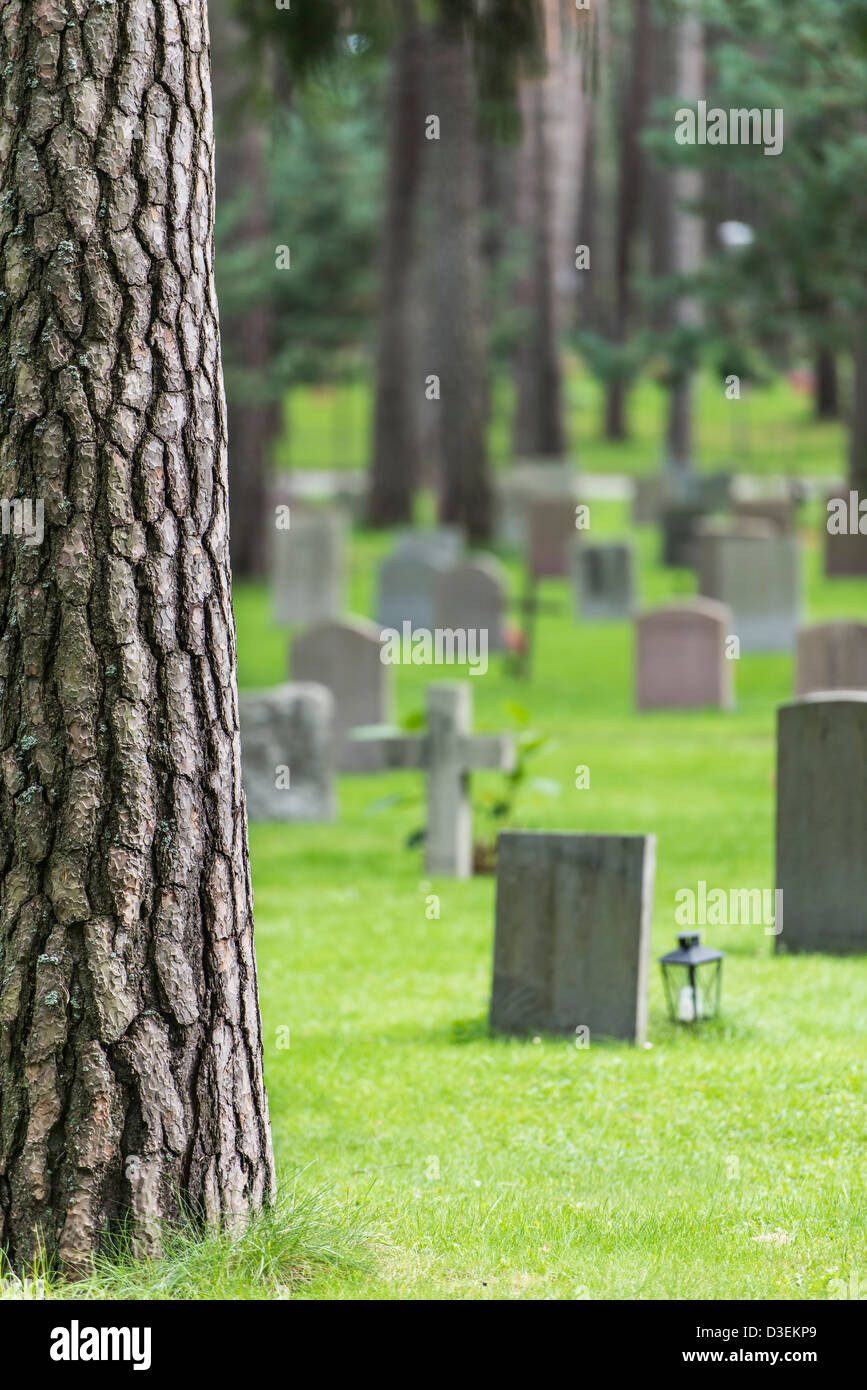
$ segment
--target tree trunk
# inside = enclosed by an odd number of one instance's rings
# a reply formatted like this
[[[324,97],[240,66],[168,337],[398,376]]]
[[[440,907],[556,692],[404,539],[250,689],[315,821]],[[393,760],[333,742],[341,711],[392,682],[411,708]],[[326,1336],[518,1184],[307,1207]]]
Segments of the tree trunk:
[[[857,333],[853,350],[854,379],[853,384],[853,407],[850,434],[849,463],[849,475],[850,487],[858,492],[862,500],[867,498],[867,325],[862,325]]]
[[[837,365],[836,356],[833,349],[823,345],[818,348],[815,355],[815,404],[816,418],[820,420],[836,420],[839,415],[839,399]]]
[[[462,525],[471,540],[489,539],[492,529],[492,496],[486,442],[485,342],[481,286],[478,150],[474,85],[469,45],[459,20],[445,15],[437,24],[431,51],[436,110],[441,117],[441,138],[436,144],[438,214],[437,229],[437,374],[440,380],[442,469],[439,511],[441,522]]]
[[[248,296],[242,313],[222,317],[222,340],[230,344],[238,366],[228,377],[227,387],[232,568],[236,578],[264,575],[266,564],[267,475],[270,451],[279,423],[279,409],[270,398],[268,379],[272,350],[272,314],[268,298],[262,294]],[[262,257],[274,255],[267,214],[267,132],[263,123],[249,110],[252,78],[246,65],[237,58],[244,33],[226,0],[210,0],[209,13],[217,131],[216,186],[221,203],[243,197],[244,210],[225,248],[249,247]],[[220,262],[217,258],[217,283],[220,290]]]
[[[621,119],[620,144],[618,215],[615,259],[613,340],[621,347],[627,343],[631,316],[631,276],[635,239],[638,231],[642,200],[644,165],[642,138],[645,123],[652,58],[652,32],[649,0],[632,0],[633,28],[627,91]],[[619,377],[608,384],[606,404],[606,438],[624,441],[628,436],[626,417],[627,383]]]
[[[416,246],[417,205],[425,141],[424,74],[422,35],[411,2],[402,6],[403,31],[394,48],[389,115],[388,165],[382,247],[373,451],[367,521],[375,527],[411,521],[414,495],[421,475],[421,421],[420,402],[424,389],[424,379],[414,379],[412,364],[418,361],[416,337],[418,324],[414,309],[413,263]]]
[[[140,1251],[158,1246],[158,1223],[190,1208],[203,1219],[240,1221],[273,1193],[274,1173],[263,1074],[245,814],[240,778],[234,630],[229,581],[225,413],[212,268],[213,175],[205,0],[128,0],[123,6],[43,0],[38,6],[5,6],[0,35],[0,66],[7,75],[0,121],[0,271],[6,288],[0,337],[0,470],[3,495],[45,500],[45,536],[40,546],[8,536],[0,551],[0,1237],[18,1268],[35,1256],[39,1240],[74,1273],[86,1268],[104,1233],[125,1217]]]
[[[526,83],[521,94],[523,138],[518,157],[516,219],[525,236],[530,264],[518,287],[518,299],[525,321],[515,361],[516,399],[514,454],[531,458],[562,457],[565,452],[561,367],[554,281],[550,135],[548,104],[551,95],[545,81]]]
[[[678,276],[690,276],[698,269],[702,258],[703,218],[689,207],[701,196],[702,179],[699,170],[685,168],[676,170],[673,178],[675,203],[672,252],[672,270]],[[670,390],[667,435],[668,466],[672,471],[682,473],[692,469],[694,451],[693,428],[693,371],[682,369]],[[688,8],[677,25],[677,95],[682,101],[693,102],[702,96],[704,83],[703,27],[701,18]],[[682,293],[674,305],[674,323],[680,327],[694,327],[700,322],[700,308],[694,296]]]

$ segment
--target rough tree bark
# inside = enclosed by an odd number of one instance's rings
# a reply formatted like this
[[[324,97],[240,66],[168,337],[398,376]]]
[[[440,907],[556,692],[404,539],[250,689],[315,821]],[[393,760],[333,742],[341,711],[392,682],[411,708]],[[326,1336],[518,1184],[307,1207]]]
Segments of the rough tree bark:
[[[402,30],[394,47],[389,105],[387,175],[382,245],[373,447],[367,519],[372,526],[386,526],[412,520],[413,502],[421,471],[421,433],[419,399],[423,390],[423,379],[414,380],[412,368],[418,357],[415,338],[418,329],[413,300],[413,271],[424,138],[424,73],[422,32],[415,15],[414,0],[403,0],[400,11]]]
[[[223,338],[232,343],[238,366],[234,374],[227,374],[227,387],[232,568],[236,577],[260,576],[266,571],[266,541],[267,479],[270,450],[279,426],[279,409],[267,386],[272,353],[272,311],[266,295],[259,295],[230,317],[222,315]],[[245,207],[226,245],[227,250],[247,246],[273,258],[274,237],[268,245],[267,178],[267,131],[263,121],[250,110],[250,87],[258,78],[237,56],[245,35],[227,0],[209,0],[209,20],[217,134],[216,157],[216,187],[220,203],[243,197]],[[220,290],[219,257],[216,278]]]
[[[481,287],[478,142],[476,134],[476,101],[469,42],[459,18],[449,13],[437,22],[431,46],[431,79],[436,111],[441,119],[441,139],[435,143],[438,210],[436,244],[438,297],[436,307],[437,374],[440,378],[442,463],[439,514],[442,522],[462,525],[471,540],[488,539],[492,530],[492,494],[486,444],[485,342]]]
[[[107,1227],[126,1216],[140,1249],[154,1248],[160,1222],[187,1204],[208,1220],[241,1220],[273,1193],[274,1175],[263,1075],[245,815],[240,776],[234,634],[229,581],[225,415],[212,265],[212,131],[205,1],[10,0],[0,7],[0,277],[0,493],[45,500],[45,537],[38,547],[8,536],[0,548],[0,1241],[20,1268],[36,1253],[38,1235],[72,1272],[84,1269]]]

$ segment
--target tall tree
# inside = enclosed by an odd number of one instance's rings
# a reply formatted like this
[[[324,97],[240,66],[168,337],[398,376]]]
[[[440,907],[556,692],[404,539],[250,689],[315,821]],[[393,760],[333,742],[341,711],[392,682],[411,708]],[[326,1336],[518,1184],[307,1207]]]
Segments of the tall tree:
[[[682,289],[673,304],[674,329],[681,347],[676,350],[673,377],[669,390],[666,440],[668,467],[675,472],[684,472],[692,468],[694,447],[693,430],[694,370],[690,360],[691,334],[699,327],[701,317],[699,301],[694,294]],[[701,263],[703,248],[703,219],[696,205],[701,196],[702,176],[698,167],[680,166],[674,171],[671,255],[671,273],[686,282],[695,274]],[[700,98],[704,90],[704,62],[703,27],[696,0],[683,0],[683,7],[676,26],[676,91],[679,99],[691,103]]]
[[[46,532],[40,546],[11,540],[0,549],[0,1241],[16,1266],[26,1264],[41,1243],[73,1272],[85,1268],[106,1230],[125,1218],[140,1249],[155,1248],[160,1222],[187,1207],[208,1220],[240,1221],[273,1193],[274,1173],[263,1075],[245,812],[240,777],[234,628],[229,585],[226,429],[212,263],[213,161],[205,0],[128,0],[122,7],[95,0],[43,0],[37,5],[6,4],[0,29],[0,272],[6,293],[0,304],[0,473],[4,495],[43,500]]]
[[[440,139],[430,142],[436,152],[438,208],[436,231],[436,374],[439,378],[441,408],[441,477],[439,511],[442,522],[462,525],[472,540],[486,539],[491,535],[493,502],[486,440],[487,394],[485,379],[485,343],[481,277],[480,178],[476,96],[469,34],[462,15],[447,11],[436,22],[431,53],[431,78],[435,109],[440,121]]]
[[[630,8],[631,40],[619,135],[619,179],[614,281],[613,343],[622,350],[625,346],[631,325],[633,292],[632,279],[635,244],[639,228],[644,178],[644,154],[642,139],[648,103],[653,59],[652,50],[653,33],[650,0],[632,0]],[[609,382],[606,394],[606,437],[621,440],[627,437],[626,409],[627,381],[624,373],[618,371]]]
[[[413,268],[417,243],[418,201],[424,143],[424,58],[423,31],[416,15],[414,0],[399,0],[401,27],[393,50],[391,88],[389,99],[387,174],[382,235],[381,270],[378,310],[378,345],[375,387],[373,452],[371,464],[368,520],[372,525],[382,526],[411,521],[414,496],[421,474],[421,427],[419,401],[424,382],[413,378],[418,321],[415,311]]]
[[[216,262],[222,314],[223,341],[229,345],[231,368],[226,371],[228,422],[232,568],[236,577],[263,574],[266,565],[265,526],[268,461],[279,418],[269,382],[273,350],[271,305],[266,277],[245,275],[244,296],[228,308],[221,281],[221,257]],[[275,237],[269,235],[267,172],[268,134],[266,123],[256,106],[262,71],[244,57],[244,32],[228,0],[209,0],[209,16],[216,127],[216,185],[221,207],[233,207],[232,226],[220,249],[221,254],[238,253],[261,264],[272,259]]]

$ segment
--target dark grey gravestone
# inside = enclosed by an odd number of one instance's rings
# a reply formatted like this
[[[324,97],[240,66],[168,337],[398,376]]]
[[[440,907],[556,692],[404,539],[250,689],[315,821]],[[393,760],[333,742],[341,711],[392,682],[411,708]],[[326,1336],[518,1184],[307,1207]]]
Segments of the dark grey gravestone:
[[[777,817],[777,862],[776,885],[783,893],[783,929],[775,938],[776,951],[848,954],[867,952],[867,691],[839,691],[808,695],[783,706],[778,711]]]
[[[578,614],[582,620],[590,622],[631,618],[635,605],[634,555],[631,545],[623,542],[581,543],[573,545],[571,553],[572,568],[575,584],[575,601]]]
[[[332,760],[332,729],[334,706],[332,693],[319,684],[297,683],[239,696],[242,776],[249,820],[273,821],[332,821],[336,814]]]
[[[490,1023],[494,1031],[520,1034],[573,1032],[584,1025],[592,1037],[606,1036],[640,1043],[645,1039],[656,836],[627,836],[537,832],[504,832],[498,839],[496,926]]]

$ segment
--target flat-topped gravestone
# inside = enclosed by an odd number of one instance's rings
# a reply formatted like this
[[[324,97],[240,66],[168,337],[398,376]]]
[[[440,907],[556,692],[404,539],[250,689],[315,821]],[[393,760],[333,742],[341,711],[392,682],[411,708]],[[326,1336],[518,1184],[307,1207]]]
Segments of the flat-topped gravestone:
[[[527,832],[504,832],[498,838],[496,924],[490,1021],[492,1030],[509,1033],[573,1033],[580,1027],[588,1027],[591,1039],[604,1036],[642,1043],[646,1034],[649,960],[655,866],[655,836]]]
[[[601,543],[576,543],[571,547],[571,561],[575,587],[575,599],[577,615],[584,621],[590,622],[631,618],[635,605],[635,570],[633,548],[626,542],[605,542]]]
[[[346,523],[342,512],[320,508],[292,506],[288,509],[288,526],[281,524],[287,517],[275,517],[271,524],[270,549],[272,610],[275,623],[282,626],[300,622],[315,622],[342,614],[345,576]]]
[[[795,690],[796,695],[837,690],[867,690],[867,623],[852,621],[840,621],[821,624],[802,629],[797,633]]]
[[[421,769],[427,773],[426,869],[428,873],[459,878],[471,876],[473,859],[472,816],[469,795],[469,773],[474,770],[512,771],[515,763],[515,745],[512,736],[472,735],[472,690],[469,682],[429,685],[427,692],[428,712],[426,733],[419,736],[395,734],[371,740],[381,751],[384,767],[394,769]]]
[[[288,684],[265,691],[239,695],[242,777],[249,819],[271,821],[332,821],[335,816],[334,780],[331,759],[332,745],[333,695],[318,684]]]
[[[319,624],[294,638],[291,651],[292,679],[297,682],[315,682],[326,687],[334,696],[334,767],[341,772],[373,772],[382,769],[382,759],[376,745],[351,739],[349,735],[354,728],[389,723],[391,716],[391,667],[383,663],[379,626],[367,619],[349,618]]]
[[[765,521],[777,534],[790,534],[794,530],[796,517],[794,500],[790,497],[785,498],[761,498],[735,501],[734,514],[736,523],[755,521]]]
[[[444,526],[429,530],[408,529],[399,533],[396,540],[394,553],[417,556],[441,561],[451,564],[457,563],[463,551],[463,535],[458,527]]]
[[[378,597],[378,619],[381,626],[401,631],[403,622],[409,621],[414,629],[433,630],[436,624],[436,589],[441,575],[451,568],[451,561],[435,554],[425,554],[400,548],[385,559],[379,570]]]
[[[504,544],[524,550],[527,544],[527,512],[531,499],[571,502],[573,509],[577,501],[577,475],[570,460],[539,459],[516,462],[496,483],[497,517],[497,535]]]
[[[753,522],[748,530],[745,522],[737,532],[708,526],[699,537],[697,564],[699,591],[704,596],[727,604],[732,609],[733,631],[739,639],[741,652],[792,650],[802,614],[801,548],[796,536],[777,534],[765,523]]]
[[[726,658],[725,640],[732,632],[732,614],[726,606],[709,599],[695,599],[641,614],[636,621],[637,643],[636,671],[637,681],[637,706],[639,710],[713,707],[723,709],[731,708],[733,701],[732,663]]]
[[[526,510],[527,543],[526,558],[528,572],[535,578],[566,576],[569,571],[569,557],[572,544],[577,537],[575,503],[570,498],[550,498],[537,496],[529,499]]]
[[[498,651],[505,647],[504,615],[507,601],[505,579],[499,562],[491,556],[476,556],[439,575],[436,585],[436,626],[440,629],[488,631],[488,651]]]
[[[838,954],[867,953],[867,691],[842,691],[809,695],[781,707],[778,712],[776,888],[782,890],[783,928],[774,940],[777,951],[814,951]]]

